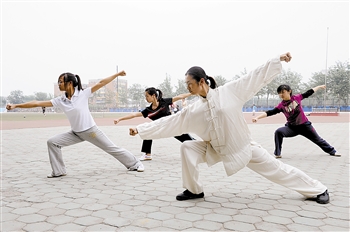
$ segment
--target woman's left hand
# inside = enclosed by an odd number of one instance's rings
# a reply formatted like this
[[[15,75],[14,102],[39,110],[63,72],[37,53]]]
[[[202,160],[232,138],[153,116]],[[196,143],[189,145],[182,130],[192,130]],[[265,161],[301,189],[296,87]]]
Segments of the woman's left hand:
[[[291,61],[292,57],[290,53],[288,52],[284,54],[283,53],[280,57],[280,60],[283,61],[287,62]]]
[[[136,128],[129,128],[129,134],[132,136],[136,136],[134,135],[138,134],[138,132]]]

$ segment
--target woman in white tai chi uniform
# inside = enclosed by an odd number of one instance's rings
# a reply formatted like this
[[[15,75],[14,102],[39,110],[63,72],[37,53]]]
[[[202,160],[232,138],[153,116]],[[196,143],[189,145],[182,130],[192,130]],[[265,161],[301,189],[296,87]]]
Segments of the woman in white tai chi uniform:
[[[121,162],[124,166],[130,170],[144,171],[144,166],[131,152],[123,148],[116,146],[97,126],[89,110],[88,104],[88,100],[91,95],[99,89],[112,81],[118,76],[126,76],[125,71],[120,72],[102,80],[92,87],[89,87],[83,90],[79,76],[69,73],[64,73],[59,76],[58,83],[60,91],[65,91],[64,95],[55,98],[49,101],[35,101],[19,104],[10,104],[5,107],[9,110],[17,108],[50,107],[56,107],[61,109],[66,115],[71,125],[71,131],[54,136],[47,141],[49,157],[52,169],[52,173],[47,176],[49,178],[57,177],[66,175],[66,169],[62,155],[61,148],[85,141],[89,142],[100,148],[114,157]]]
[[[156,121],[139,125],[135,128],[130,128],[130,135],[139,134],[142,139],[155,139],[169,137],[187,133],[193,133],[199,136],[203,141],[185,141],[181,147],[182,169],[183,187],[187,190],[177,195],[176,200],[185,200],[204,197],[203,187],[199,177],[198,163],[206,163],[210,166],[222,160],[226,172],[229,176],[237,172],[246,166],[269,180],[296,191],[309,198],[314,198],[318,203],[325,204],[329,202],[328,188],[318,181],[313,179],[298,169],[277,160],[258,144],[252,140],[250,132],[242,113],[242,108],[245,102],[252,98],[258,91],[274,79],[282,70],[281,61],[289,62],[292,58],[289,52],[280,56],[270,60],[243,77],[217,88],[215,81],[212,77],[208,77],[203,69],[199,67],[191,67],[186,74],[186,82],[190,93],[201,96],[201,98],[178,113],[168,117],[162,118]]]

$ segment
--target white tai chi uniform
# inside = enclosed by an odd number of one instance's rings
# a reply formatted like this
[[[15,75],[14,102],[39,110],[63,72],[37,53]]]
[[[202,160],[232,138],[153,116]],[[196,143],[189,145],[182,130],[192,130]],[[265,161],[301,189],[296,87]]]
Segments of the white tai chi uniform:
[[[88,103],[88,98],[92,95],[91,91],[91,87],[79,91],[77,86],[71,99],[69,99],[64,95],[51,100],[53,106],[59,108],[66,114],[71,126],[72,130],[68,132],[54,136],[47,141],[49,155],[53,176],[58,176],[66,173],[66,169],[63,160],[61,149],[63,147],[86,141],[91,143],[100,148],[114,157],[122,163],[127,168],[133,169],[143,164],[131,153],[131,152],[123,148],[117,146],[97,127],[89,110]]]
[[[203,192],[203,187],[199,179],[198,164],[206,162],[210,166],[222,160],[226,172],[228,176],[232,175],[246,166],[270,180],[274,182],[294,190],[308,197],[314,197],[324,192],[328,188],[318,181],[313,179],[298,169],[284,163],[276,159],[258,144],[252,140],[251,135],[242,113],[242,108],[245,102],[252,98],[258,91],[269,83],[281,72],[282,66],[279,57],[270,60],[243,77],[215,89],[209,89],[206,98],[200,97],[199,100],[188,106],[178,113],[149,123],[145,123],[137,126],[138,133],[142,139],[153,139],[169,137],[180,135],[186,133],[193,133],[198,135],[203,141],[184,141],[181,148],[183,187],[196,194]]]

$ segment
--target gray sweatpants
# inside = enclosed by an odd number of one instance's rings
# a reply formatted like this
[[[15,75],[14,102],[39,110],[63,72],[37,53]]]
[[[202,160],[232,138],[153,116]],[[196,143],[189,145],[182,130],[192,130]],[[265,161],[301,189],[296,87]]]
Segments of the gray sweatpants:
[[[100,148],[114,157],[119,161],[127,168],[134,168],[138,167],[141,163],[131,152],[123,148],[116,146],[97,126],[93,126],[93,127],[85,131],[81,132],[76,132],[70,131],[62,134],[56,135],[51,138],[47,141],[49,157],[51,165],[53,171],[53,175],[60,175],[66,173],[66,169],[63,160],[61,149],[63,147],[68,146],[82,142],[87,141],[91,143]]]

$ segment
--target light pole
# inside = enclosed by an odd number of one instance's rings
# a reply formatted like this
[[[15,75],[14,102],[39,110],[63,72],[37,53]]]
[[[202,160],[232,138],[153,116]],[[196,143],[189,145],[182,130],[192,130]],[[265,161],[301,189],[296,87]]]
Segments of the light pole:
[[[329,27],[327,27],[327,33],[326,48],[326,63],[325,78],[325,85],[327,85],[327,73],[328,75],[327,71],[328,73],[327,67],[328,51],[328,35]],[[326,99],[326,94],[327,88],[325,89],[324,98],[324,111],[326,107],[325,103]]]
[[[119,104],[119,92],[118,79],[118,75],[116,79],[117,79],[117,87],[116,85],[117,91],[117,95],[116,93],[117,99],[117,103],[116,101],[117,108],[119,106],[118,102]],[[118,65],[116,65],[116,73],[118,73]]]

